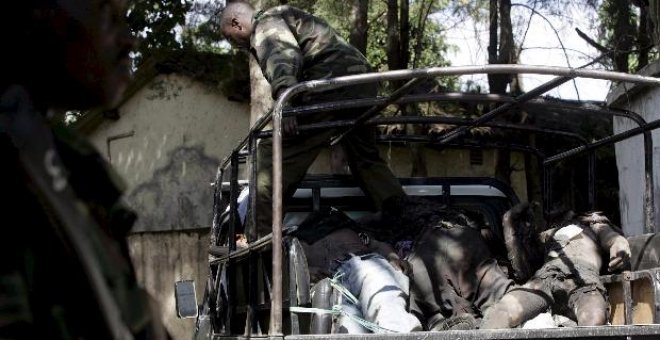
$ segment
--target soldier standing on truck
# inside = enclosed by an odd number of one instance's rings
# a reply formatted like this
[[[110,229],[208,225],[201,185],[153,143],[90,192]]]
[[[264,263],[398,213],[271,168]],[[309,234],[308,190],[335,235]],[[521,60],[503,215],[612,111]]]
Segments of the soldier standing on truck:
[[[278,99],[285,89],[303,81],[323,79],[369,72],[371,68],[364,55],[345,41],[323,20],[292,6],[280,6],[257,12],[251,5],[241,2],[227,4],[221,16],[221,28],[224,36],[236,46],[248,48],[256,58],[266,78],[271,85],[273,98]],[[364,109],[348,109],[324,113],[302,118],[298,122],[295,117],[284,117],[283,122],[283,191],[285,200],[293,195],[299,182],[303,179],[309,167],[323,148],[328,145],[331,137],[339,133],[335,128],[311,133],[300,133],[296,125],[342,118],[357,118]],[[347,155],[349,166],[360,186],[373,201],[375,208],[380,209],[382,202],[389,197],[405,195],[398,181],[380,155],[375,143],[376,129],[371,127],[359,127],[342,139],[341,143]],[[270,232],[272,221],[271,211],[272,201],[272,141],[260,141],[258,149],[257,208],[257,231],[260,237]],[[297,103],[305,104],[343,99],[374,98],[377,94],[377,84],[363,84],[355,86],[297,97]]]
[[[163,339],[168,337],[148,296],[137,284],[129,256],[125,237],[136,216],[120,204],[121,189],[113,174],[101,157],[88,142],[63,125],[62,117],[52,114],[56,111],[85,110],[94,107],[110,108],[117,104],[130,79],[130,61],[127,55],[134,44],[124,20],[126,9],[124,0],[23,0],[2,2],[0,13],[0,32],[5,49],[0,57],[0,142],[2,192],[0,196],[0,215],[3,232],[0,244],[0,339]]]

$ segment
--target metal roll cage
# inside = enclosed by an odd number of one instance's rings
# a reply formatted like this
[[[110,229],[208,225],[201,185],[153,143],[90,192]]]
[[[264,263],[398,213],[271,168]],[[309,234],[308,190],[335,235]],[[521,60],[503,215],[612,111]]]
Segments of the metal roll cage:
[[[660,86],[660,79],[649,77],[615,72],[558,67],[519,65],[487,65],[478,66],[439,67],[360,74],[329,79],[302,82],[285,90],[275,103],[273,109],[256,122],[247,135],[221,164],[216,175],[214,205],[213,236],[219,225],[219,212],[221,205],[221,187],[226,168],[230,168],[230,186],[229,205],[231,211],[236,211],[239,187],[238,178],[239,163],[249,160],[250,164],[249,182],[251,195],[250,203],[253,221],[256,216],[256,143],[258,139],[272,137],[273,156],[273,184],[272,233],[256,241],[254,230],[246,232],[250,247],[238,251],[242,254],[254,252],[270,244],[272,248],[272,280],[269,337],[282,337],[282,250],[282,132],[282,116],[303,115],[354,107],[371,107],[362,116],[349,120],[309,124],[298,127],[302,131],[329,128],[347,127],[334,143],[360,124],[378,125],[399,123],[416,124],[444,123],[457,126],[435,136],[383,136],[382,139],[415,142],[430,142],[440,145],[452,146],[454,140],[474,128],[484,126],[488,127],[551,134],[571,138],[581,145],[546,158],[541,151],[524,146],[542,159],[544,197],[548,197],[551,185],[547,167],[562,160],[584,153],[589,153],[589,173],[593,174],[595,163],[595,149],[638,135],[643,135],[645,157],[644,232],[655,232],[653,188],[652,157],[653,143],[650,131],[660,127],[660,120],[646,122],[640,115],[629,111],[581,106],[569,106],[540,98],[539,96],[575,78],[588,78]],[[636,123],[638,127],[591,142],[578,134],[569,132],[535,127],[490,122],[496,117],[515,107],[532,107],[536,106],[553,107],[627,118]],[[406,95],[422,80],[436,77],[478,74],[518,74],[522,73],[558,76],[517,97],[488,94],[445,93],[418,95]],[[382,109],[391,104],[405,104],[422,101],[468,101],[501,103],[496,108],[474,119],[447,117],[432,117],[408,116],[380,118],[375,117]],[[386,98],[373,98],[309,105],[302,107],[287,108],[287,103],[295,96],[305,92],[325,91],[351,85],[398,80],[409,81]],[[237,256],[235,238],[230,237],[228,255],[218,260],[224,260]],[[595,179],[589,175],[589,203],[593,205],[595,200]],[[229,235],[235,235],[236,217],[230,213]],[[273,131],[262,131],[271,120]],[[248,316],[248,327],[254,327],[253,316]]]

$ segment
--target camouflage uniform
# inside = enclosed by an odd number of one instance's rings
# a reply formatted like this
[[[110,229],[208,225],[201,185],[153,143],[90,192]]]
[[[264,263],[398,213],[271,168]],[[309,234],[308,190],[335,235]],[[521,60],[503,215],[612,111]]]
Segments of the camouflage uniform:
[[[325,21],[296,8],[288,6],[280,6],[256,14],[251,40],[252,52],[258,61],[266,78],[271,85],[274,99],[284,89],[303,81],[323,79],[368,72],[372,70],[365,57],[356,49],[343,40]],[[341,140],[347,155],[350,168],[366,194],[371,197],[376,208],[380,208],[382,201],[391,196],[404,195],[399,183],[379,154],[375,142],[375,128],[361,127]],[[305,176],[306,171],[332,136],[339,133],[336,129],[330,129],[283,139],[283,182],[284,198],[290,197],[295,191],[297,185]],[[259,236],[267,233],[271,230],[272,156],[272,144],[270,140],[261,142],[258,149],[257,211]],[[303,96],[300,102],[305,103],[331,100],[365,98],[377,96],[377,86],[373,83]],[[343,118],[354,118],[363,113],[364,109],[353,109],[314,115],[297,119],[300,124]]]
[[[54,126],[33,108],[26,91],[17,86],[12,86],[0,95],[0,154],[3,158],[0,175],[3,181],[0,205],[4,235],[0,240],[0,338],[87,339],[104,339],[132,334],[135,338],[159,338],[165,336],[161,329],[151,327],[153,321],[148,296],[137,284],[129,258],[125,237],[135,218],[134,214],[119,204],[121,192],[106,164],[90,145],[63,126]],[[112,315],[118,316],[113,323]]]

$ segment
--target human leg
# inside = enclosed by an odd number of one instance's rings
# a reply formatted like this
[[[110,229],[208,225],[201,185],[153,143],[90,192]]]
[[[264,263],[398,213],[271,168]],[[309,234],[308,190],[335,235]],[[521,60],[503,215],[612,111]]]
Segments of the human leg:
[[[476,277],[478,281],[476,285],[477,289],[477,295],[475,303],[477,309],[483,314],[492,306],[502,299],[503,296],[508,292],[515,287],[514,283],[502,270],[495,259],[491,259],[481,262],[475,271]]]
[[[353,318],[350,316],[356,317],[362,319],[363,317],[362,313],[360,308],[348,299],[342,295],[340,305],[342,312],[336,319],[336,333],[363,334],[370,333],[368,329],[367,329]]]
[[[534,317],[547,309],[555,302],[542,279],[533,279],[522,286],[514,288],[504,295],[501,300],[486,311],[480,328],[487,329],[513,328]]]
[[[608,315],[609,305],[603,293],[595,287],[591,286],[577,288],[571,294],[569,298],[569,306],[574,313],[579,326],[594,326],[605,325],[608,320]]]
[[[374,323],[383,328],[397,332],[408,332],[421,330],[421,323],[416,317],[407,311],[408,289],[408,279],[403,273],[394,269],[385,258],[378,255],[366,255],[364,256],[353,256],[347,261],[343,263],[340,269],[344,274],[342,281],[352,294],[357,297],[362,314],[366,320]]]
[[[283,201],[294,194],[298,183],[305,177],[308,168],[316,158],[331,136],[331,131],[326,131],[313,135],[308,135],[287,139],[282,144],[282,183]],[[257,222],[256,228],[259,238],[271,232],[272,226],[272,172],[273,168],[272,159],[272,140],[262,140],[257,147],[257,192],[256,196]]]
[[[349,166],[353,175],[367,195],[371,198],[376,208],[379,209],[383,201],[388,198],[394,196],[404,196],[405,194],[398,180],[394,175],[384,160],[380,157],[375,138],[376,134],[375,128],[369,127],[358,127],[352,132],[344,137],[342,143],[347,155]]]

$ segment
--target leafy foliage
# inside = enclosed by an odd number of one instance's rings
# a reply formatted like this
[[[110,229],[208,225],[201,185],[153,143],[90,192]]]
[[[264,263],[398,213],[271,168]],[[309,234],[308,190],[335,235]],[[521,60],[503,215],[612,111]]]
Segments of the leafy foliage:
[[[605,47],[611,51],[608,66],[616,70],[625,72],[639,68],[648,62],[648,55],[641,55],[652,53],[651,59],[658,59],[657,50],[651,51],[651,46],[650,31],[646,24],[650,20],[642,14],[647,11],[642,11],[641,6],[647,6],[644,1],[603,0],[599,10],[600,32],[599,40]]]
[[[444,42],[443,32],[444,28],[441,23],[428,19],[423,32],[419,31],[417,25],[419,19],[429,2],[416,0],[411,2],[410,20],[412,24],[411,41],[411,50],[416,44],[418,39],[422,40],[422,52],[418,57],[419,62],[418,67],[448,65],[448,61],[445,56],[449,46]],[[371,1],[369,5],[367,58],[375,69],[382,71],[387,69],[387,58],[385,48],[387,36],[385,20],[387,5],[384,1]],[[327,20],[344,38],[348,39],[352,22],[346,18],[347,3],[338,1],[323,0],[315,2],[311,12]],[[439,10],[445,6],[446,1],[430,1],[434,4],[431,9],[431,13]],[[298,0],[304,3],[309,1]],[[412,59],[416,59],[413,54]]]
[[[191,0],[129,0],[129,10],[127,18],[128,23],[132,32],[139,40],[138,46],[134,58],[134,65],[139,65],[141,61],[158,52],[164,50],[176,50],[182,47],[181,43],[176,36],[176,30],[182,28],[185,23],[186,15],[191,7]]]

